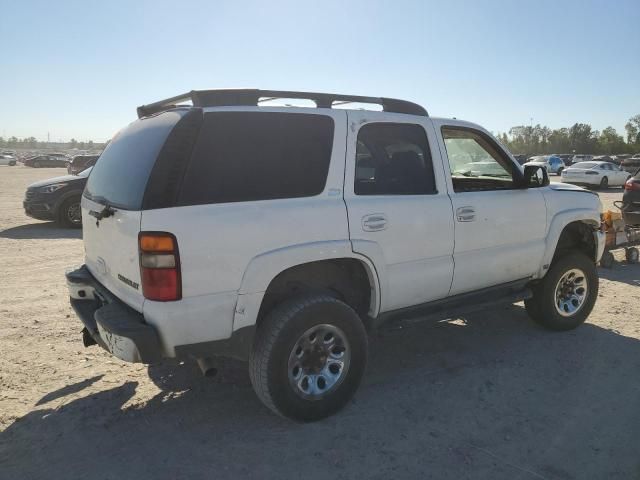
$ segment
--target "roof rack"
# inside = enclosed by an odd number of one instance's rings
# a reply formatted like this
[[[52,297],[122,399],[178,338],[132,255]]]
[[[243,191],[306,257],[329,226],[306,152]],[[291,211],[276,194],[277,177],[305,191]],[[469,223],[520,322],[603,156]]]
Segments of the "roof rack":
[[[177,107],[179,103],[190,101],[194,107],[239,106],[257,106],[262,99],[269,99],[290,98],[311,100],[315,103],[317,108],[331,108],[336,105],[341,105],[351,103],[368,103],[381,105],[385,112],[399,113],[428,116],[427,111],[418,104],[403,100],[381,97],[374,97],[321,93],[271,90],[247,89],[221,89],[219,90],[194,90],[190,92],[138,107],[137,112],[139,118]]]

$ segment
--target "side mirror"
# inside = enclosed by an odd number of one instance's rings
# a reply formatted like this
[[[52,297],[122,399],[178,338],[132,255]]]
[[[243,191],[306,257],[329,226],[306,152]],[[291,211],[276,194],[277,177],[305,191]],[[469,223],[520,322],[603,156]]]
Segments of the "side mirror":
[[[543,167],[534,165],[526,165],[524,169],[523,183],[522,186],[524,188],[537,188],[547,186],[551,183],[550,182],[547,170]]]

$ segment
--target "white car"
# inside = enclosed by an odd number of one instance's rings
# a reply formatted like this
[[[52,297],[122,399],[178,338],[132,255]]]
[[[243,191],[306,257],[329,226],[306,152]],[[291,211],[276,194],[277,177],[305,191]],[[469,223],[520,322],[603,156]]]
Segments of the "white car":
[[[524,166],[529,165],[541,166],[547,170],[547,172],[557,174],[559,176],[566,167],[563,161],[560,157],[553,155],[546,155],[542,156],[535,156],[530,158],[527,163],[524,164]]]
[[[589,161],[587,162],[580,162],[573,165],[562,171],[561,176],[562,182],[579,185],[592,186],[596,186],[605,189],[611,186],[624,186],[626,180],[632,176],[629,173],[613,163],[600,161]]]
[[[256,395],[275,413],[300,421],[314,421],[336,412],[351,400],[366,369],[369,330],[385,320],[436,312],[451,316],[462,307],[523,300],[531,319],[552,330],[571,330],[585,321],[598,297],[597,263],[604,249],[599,196],[580,187],[550,183],[544,167],[521,167],[486,129],[462,120],[431,118],[423,107],[403,100],[303,92],[250,90],[195,91],[138,108],[138,119],[115,136],[103,152],[90,175],[81,201],[85,265],[66,274],[71,303],[84,325],[84,345],[98,344],[123,361],[153,363],[165,358],[196,359],[204,373],[211,372],[211,357],[230,356],[246,360]],[[318,107],[260,106],[263,98],[311,99]],[[331,108],[345,102],[382,105],[383,111]],[[467,168],[468,164],[482,165],[482,172]]]
[[[0,165],[16,166],[16,161],[15,157],[8,155],[0,155]]]

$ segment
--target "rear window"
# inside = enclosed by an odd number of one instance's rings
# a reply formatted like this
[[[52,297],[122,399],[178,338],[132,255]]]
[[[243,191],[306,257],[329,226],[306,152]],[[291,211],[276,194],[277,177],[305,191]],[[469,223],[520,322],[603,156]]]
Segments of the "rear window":
[[[136,121],[118,133],[107,146],[94,167],[88,180],[84,195],[95,201],[130,210],[140,210],[148,178],[158,156],[170,132],[186,112],[179,110],[162,113],[158,115]]]
[[[573,166],[574,168],[583,169],[589,169],[598,166],[598,164],[593,162],[579,162]]]
[[[214,112],[206,114],[183,185],[179,205],[222,203],[315,196],[321,193],[325,187],[332,149],[334,126],[332,118],[325,115],[263,112]]]

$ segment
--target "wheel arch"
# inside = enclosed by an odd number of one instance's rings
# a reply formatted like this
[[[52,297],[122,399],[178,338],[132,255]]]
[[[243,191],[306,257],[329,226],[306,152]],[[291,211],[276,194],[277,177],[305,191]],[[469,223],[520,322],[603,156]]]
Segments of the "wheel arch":
[[[256,324],[263,313],[277,304],[281,293],[291,294],[296,292],[295,287],[301,285],[301,291],[305,291],[304,285],[315,290],[323,289],[334,292],[349,304],[355,303],[353,299],[364,293],[360,290],[349,292],[349,288],[366,289],[366,304],[364,308],[356,304],[351,306],[363,317],[376,317],[380,307],[380,284],[375,266],[368,258],[353,252],[349,241],[340,241],[318,242],[287,247],[264,253],[253,258],[248,265],[243,276],[234,317],[233,330]]]
[[[575,209],[570,211],[560,213],[553,218],[547,236],[545,252],[539,273],[539,277],[543,277],[556,256],[564,250],[571,247],[577,247],[590,257],[596,263],[602,254],[603,243],[598,230],[600,223],[600,219],[595,217],[593,211],[589,209]]]

